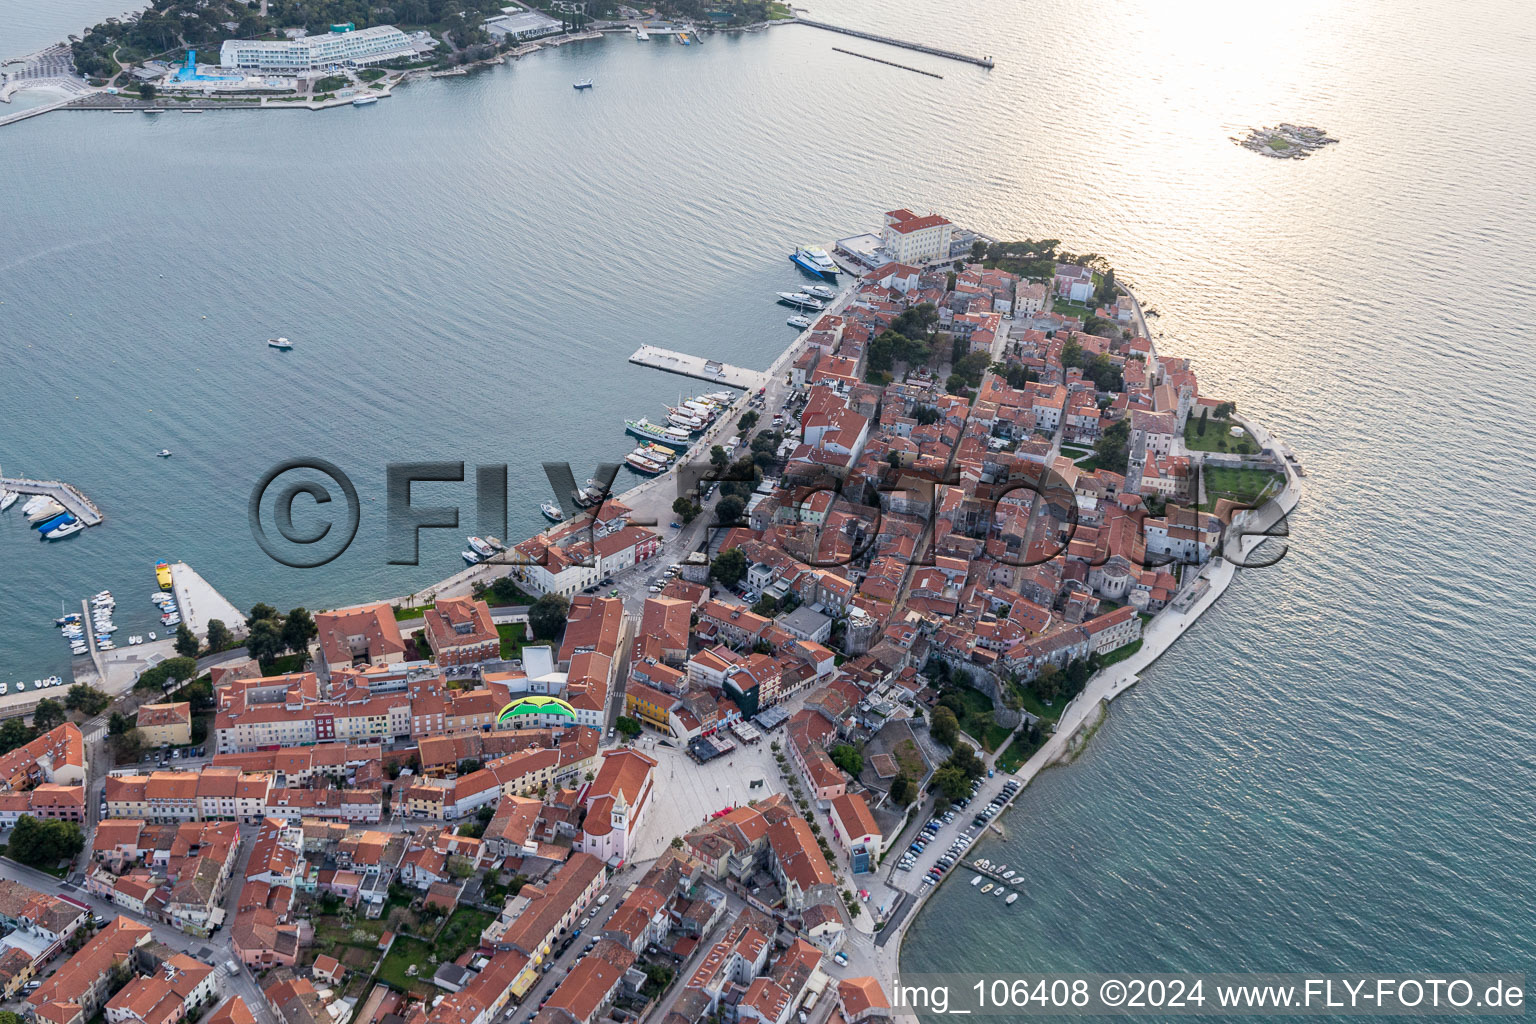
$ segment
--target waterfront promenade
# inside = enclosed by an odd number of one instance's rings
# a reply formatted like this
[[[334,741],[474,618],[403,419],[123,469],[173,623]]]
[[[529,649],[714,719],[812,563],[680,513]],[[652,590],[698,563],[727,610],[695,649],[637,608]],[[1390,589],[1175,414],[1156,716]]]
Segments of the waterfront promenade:
[[[1106,713],[1109,703],[1135,685],[1146,670],[1181,637],[1220,598],[1236,577],[1237,566],[1226,558],[1214,558],[1203,567],[1188,587],[1205,587],[1198,597],[1182,610],[1171,605],[1153,617],[1143,632],[1142,647],[1127,659],[1098,672],[1063,709],[1052,736],[1012,775],[1023,784],[1007,804],[1007,808],[1046,767],[1073,756]],[[958,863],[939,885],[905,898],[896,919],[876,937],[855,934],[853,945],[865,967],[888,987],[898,975],[901,940],[924,904],[944,883],[967,874]],[[1249,556],[1266,538],[1261,534],[1295,510],[1305,488],[1292,466],[1285,465],[1286,485],[1276,497],[1240,524],[1247,532],[1230,543],[1233,557]],[[1245,424],[1262,445],[1274,440],[1263,426],[1249,422]],[[924,866],[922,862],[909,875],[917,882]],[[993,826],[1002,824],[1004,815],[1000,814]]]

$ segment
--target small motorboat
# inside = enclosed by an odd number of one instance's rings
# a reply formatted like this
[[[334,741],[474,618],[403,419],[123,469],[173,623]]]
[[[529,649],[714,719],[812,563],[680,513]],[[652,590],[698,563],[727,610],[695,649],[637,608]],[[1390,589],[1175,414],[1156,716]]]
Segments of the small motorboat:
[[[169,602],[173,602],[174,598],[170,594],[163,592],[157,592],[151,595],[150,600],[157,605]]]
[[[988,882],[982,886],[980,891],[983,893],[988,893],[994,888],[993,883]]]
[[[978,874],[974,876],[970,883],[972,886],[976,886],[980,884],[983,879],[983,876]]]
[[[0,512],[6,511],[15,504],[20,495],[16,492],[0,490]]]
[[[801,330],[809,329],[812,325],[812,321],[808,318],[802,315],[796,315],[790,317],[786,320],[786,324]]]
[[[44,534],[45,538],[51,541],[62,539],[86,529],[84,522],[77,520],[58,526]]]
[[[69,613],[55,620],[55,625],[61,627],[72,625],[80,622],[82,616],[78,613]]]
[[[148,640],[153,641],[157,639],[157,635],[153,630],[147,633]]]
[[[545,517],[552,522],[561,522],[565,518],[563,510],[552,502],[547,501],[540,503],[540,510]]]
[[[171,457],[171,450],[168,448],[162,448],[158,451],[154,453],[157,459],[167,459]]]
[[[591,79],[584,79],[573,84],[573,88],[577,90],[585,90],[593,88],[593,83]]]
[[[25,689],[25,685],[24,681],[18,681],[16,685],[17,692],[23,692]]]
[[[803,287],[803,292],[817,298],[829,301],[834,300],[837,293],[827,285],[819,284],[808,285]]]
[[[267,342],[268,346],[281,350],[291,350],[293,347],[293,343],[285,337],[278,337],[276,338],[269,338]]]
[[[993,896],[1000,898],[1005,896],[1009,890],[1002,886],[999,886]]]
[[[461,551],[461,556],[468,565],[472,566],[480,563],[481,559],[477,554],[469,550]]]
[[[1016,892],[1011,892],[1005,900],[1005,905],[1011,905],[1019,898],[1019,894]]]
[[[53,686],[57,686],[62,683],[62,679],[57,675],[53,675],[44,680],[44,685],[49,687]]]

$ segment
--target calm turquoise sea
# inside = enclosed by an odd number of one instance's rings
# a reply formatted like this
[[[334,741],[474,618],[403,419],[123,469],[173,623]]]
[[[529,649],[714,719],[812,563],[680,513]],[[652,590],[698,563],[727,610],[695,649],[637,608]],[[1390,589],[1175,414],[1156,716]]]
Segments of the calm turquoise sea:
[[[1020,802],[992,856],[1030,870],[1025,898],[1006,910],[958,885],[939,893],[907,942],[907,962],[942,970],[1527,970],[1536,933],[1532,542],[1533,338],[1536,135],[1528,131],[1536,15],[1523,3],[1319,0],[1263,5],[1194,0],[926,4],[833,0],[814,15],[996,57],[994,72],[911,54],[881,54],[943,74],[935,80],[832,52],[882,49],[798,26],[691,47],[619,39],[567,47],[472,77],[421,82],[366,110],[145,116],[57,113],[0,131],[0,458],[7,473],[71,479],[100,502],[111,521],[62,545],[38,545],[13,518],[0,520],[0,679],[63,669],[63,650],[47,625],[59,605],[101,588],[148,593],[156,558],[185,558],[237,602],[319,605],[416,589],[455,567],[462,537],[427,534],[420,568],[383,564],[383,465],[394,458],[511,462],[514,537],[536,529],[544,459],[587,467],[623,452],[622,418],[655,413],[680,382],[623,361],[646,342],[762,367],[789,337],[772,293],[796,282],[787,249],[871,228],[884,208],[935,209],[1000,237],[1050,237],[1107,256],[1159,316],[1162,350],[1195,358],[1204,389],[1263,419],[1303,456],[1311,489],[1278,567],[1244,573],[1224,600],[1115,709],[1083,759],[1046,775]],[[281,458],[326,457],[351,473],[364,497],[362,534],[327,570],[281,569],[251,542],[244,505],[257,475]],[[1228,141],[1245,127],[1286,121],[1321,125],[1344,141],[1303,162],[1266,160]],[[0,37],[17,53],[78,27],[14,1],[0,11]],[[473,505],[471,489],[436,485],[419,497]],[[264,347],[273,333],[296,339],[291,354]]]

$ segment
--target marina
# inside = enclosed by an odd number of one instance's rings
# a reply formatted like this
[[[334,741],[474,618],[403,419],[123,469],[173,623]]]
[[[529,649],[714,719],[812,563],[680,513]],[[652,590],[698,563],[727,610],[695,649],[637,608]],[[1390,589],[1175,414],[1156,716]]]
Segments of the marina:
[[[47,496],[55,501],[85,526],[95,526],[104,521],[105,516],[95,504],[74,486],[60,481],[42,481],[24,478],[12,478],[0,477],[0,490],[17,494]]]

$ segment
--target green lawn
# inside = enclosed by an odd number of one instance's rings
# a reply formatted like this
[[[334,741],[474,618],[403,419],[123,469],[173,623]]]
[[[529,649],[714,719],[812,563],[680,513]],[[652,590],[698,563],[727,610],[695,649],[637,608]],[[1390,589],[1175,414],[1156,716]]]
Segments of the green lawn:
[[[1064,702],[1058,702],[1052,706],[1045,705],[1032,690],[1022,687],[1017,688],[1023,709],[1040,718],[1053,723],[1058,720]]]
[[[1022,731],[1015,735],[1014,739],[1003,752],[994,764],[997,770],[1011,773],[1017,771],[1042,744],[1031,743],[1025,732]]]
[[[1101,668],[1111,666],[1128,658],[1140,650],[1143,645],[1144,641],[1141,638],[1113,650],[1099,657],[1097,664]]]
[[[433,947],[424,942],[412,938],[397,936],[388,954],[378,969],[378,977],[398,990],[404,992],[411,992],[429,998],[435,989],[430,980],[438,965],[432,958]],[[417,966],[416,977],[406,975],[406,969],[411,963]]]
[[[1058,298],[1053,303],[1051,311],[1064,316],[1077,317],[1085,320],[1093,314],[1093,309],[1083,304],[1069,302]]]
[[[1009,730],[990,722],[990,717],[993,707],[991,699],[985,694],[971,687],[949,687],[943,695],[958,694],[965,703],[964,713],[959,716],[961,730],[973,737],[989,752],[996,749],[997,745],[1006,740]]]
[[[497,624],[497,631],[501,638],[501,656],[504,661],[519,658],[523,646],[527,643],[526,624],[521,623]]]
[[[442,927],[432,945],[439,962],[453,961],[467,950],[479,946],[481,932],[496,919],[493,915],[473,907],[461,905],[454,910]]]
[[[1284,479],[1283,474],[1263,470],[1216,467],[1206,467],[1203,472],[1207,500],[1205,508],[1213,507],[1217,499],[1226,498],[1246,504],[1255,503],[1283,486]]]
[[[431,604],[425,604],[412,607],[398,607],[394,609],[394,617],[398,621],[423,618],[426,611],[435,606]]]
[[[1234,425],[1230,420],[1191,416],[1185,426],[1185,444],[1190,450],[1232,454],[1259,454],[1261,448],[1246,431],[1239,437],[1233,436],[1230,431]],[[1198,429],[1203,422],[1207,427],[1203,434]]]

